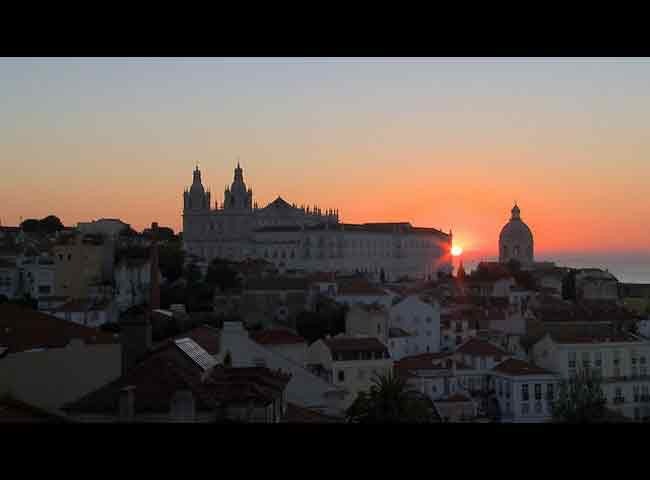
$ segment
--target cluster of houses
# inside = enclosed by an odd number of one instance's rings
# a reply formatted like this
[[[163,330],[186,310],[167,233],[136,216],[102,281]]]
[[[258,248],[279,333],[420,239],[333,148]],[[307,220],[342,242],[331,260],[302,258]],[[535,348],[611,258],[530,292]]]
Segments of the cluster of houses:
[[[379,375],[396,375],[430,400],[441,422],[549,422],[563,382],[585,368],[600,375],[608,408],[636,421],[650,417],[650,362],[649,319],[627,307],[628,297],[638,289],[620,284],[609,272],[595,269],[570,270],[544,264],[522,273],[503,263],[482,263],[470,276],[460,267],[457,275],[435,279],[386,283],[356,275],[340,276],[333,272],[303,274],[275,269],[262,260],[238,262],[241,289],[215,292],[213,314],[224,319],[219,325],[191,325],[182,332],[154,343],[151,327],[159,316],[174,318],[186,315],[182,306],[161,310],[156,240],[152,244],[150,259],[113,258],[123,227],[109,220],[58,234],[49,250],[0,256],[0,289],[17,276],[38,301],[38,310],[8,303],[0,304],[0,401],[1,421],[146,422],[341,422],[359,393],[368,390]],[[326,304],[344,311],[344,330],[309,341],[299,334],[297,318],[305,312],[318,312]],[[3,232],[3,238],[27,242],[20,232]],[[98,327],[119,320],[119,334]]]
[[[38,310],[83,325],[97,327],[107,323],[116,323],[121,313],[132,307],[148,301],[152,270],[149,258],[131,258],[127,256],[119,256],[119,252],[130,247],[146,247],[151,244],[152,234],[147,231],[139,234],[131,230],[129,225],[115,219],[101,219],[91,222],[79,223],[76,228],[64,228],[51,234],[27,233],[18,227],[0,227],[0,296],[8,300],[28,299],[37,303]]]

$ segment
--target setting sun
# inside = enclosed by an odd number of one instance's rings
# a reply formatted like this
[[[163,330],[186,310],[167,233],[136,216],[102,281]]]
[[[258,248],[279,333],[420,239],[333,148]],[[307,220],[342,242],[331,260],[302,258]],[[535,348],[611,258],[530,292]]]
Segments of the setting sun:
[[[452,247],[451,252],[452,256],[459,256],[461,255],[463,251],[462,247],[456,245]]]

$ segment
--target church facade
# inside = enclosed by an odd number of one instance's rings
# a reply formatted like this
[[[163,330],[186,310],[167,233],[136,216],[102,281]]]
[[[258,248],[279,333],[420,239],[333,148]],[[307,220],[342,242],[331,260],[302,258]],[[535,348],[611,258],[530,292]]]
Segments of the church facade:
[[[439,271],[451,273],[452,263],[450,254],[452,235],[433,228],[414,227],[409,222],[349,224],[341,222],[338,210],[299,206],[286,202],[281,196],[262,208],[254,202],[252,189],[246,187],[242,169],[239,164],[235,167],[233,183],[224,190],[223,204],[211,204],[211,192],[204,189],[199,168],[194,169],[192,186],[183,193],[183,239],[185,251],[207,263],[215,258],[237,260],[261,258],[273,263],[281,269],[304,271],[326,271],[344,273],[364,272],[379,279],[382,274],[387,281],[404,277],[415,278],[433,278]]]

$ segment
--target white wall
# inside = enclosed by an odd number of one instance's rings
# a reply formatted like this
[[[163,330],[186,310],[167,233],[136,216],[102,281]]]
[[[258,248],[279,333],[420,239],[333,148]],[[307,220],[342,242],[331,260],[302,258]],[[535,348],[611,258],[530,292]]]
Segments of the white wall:
[[[440,307],[436,304],[432,305],[422,301],[415,295],[411,295],[390,308],[390,314],[391,326],[401,328],[412,335],[409,341],[414,342],[417,347],[417,353],[432,353],[440,351],[440,335],[441,331],[440,322]]]

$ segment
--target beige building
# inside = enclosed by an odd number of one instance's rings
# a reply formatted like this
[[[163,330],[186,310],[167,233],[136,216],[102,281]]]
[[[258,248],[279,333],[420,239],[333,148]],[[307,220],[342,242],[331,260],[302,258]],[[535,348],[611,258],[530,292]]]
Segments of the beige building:
[[[375,304],[356,304],[351,306],[346,315],[345,322],[347,335],[352,336],[375,337],[385,344],[388,339],[390,321],[388,309],[381,305]]]
[[[55,270],[54,295],[76,298],[87,298],[91,292],[91,286],[113,281],[114,245],[111,240],[99,236],[91,235],[77,234],[63,240],[53,247],[53,253]]]
[[[377,339],[368,337],[364,338],[343,336],[333,337],[334,338],[321,339],[313,343],[308,349],[307,355],[308,367],[315,373],[333,384],[346,390],[349,394],[346,400],[346,407],[352,404],[360,391],[369,391],[373,383],[373,378],[378,375],[387,375],[392,373],[393,361],[390,357],[387,347]]]
[[[119,377],[121,370],[121,347],[117,338],[110,334],[20,307],[6,304],[0,306],[0,394],[8,392],[25,401],[44,408],[55,409]]]

